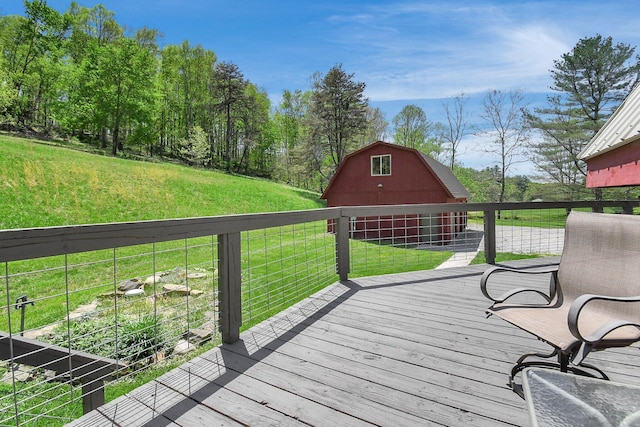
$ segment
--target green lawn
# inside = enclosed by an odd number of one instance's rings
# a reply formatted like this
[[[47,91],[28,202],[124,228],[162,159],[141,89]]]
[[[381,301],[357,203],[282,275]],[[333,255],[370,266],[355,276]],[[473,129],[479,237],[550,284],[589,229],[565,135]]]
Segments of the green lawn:
[[[496,225],[501,226],[524,226],[550,228],[564,228],[566,221],[567,213],[565,209],[542,209],[538,210],[502,210],[499,219],[496,215]],[[482,212],[469,212],[469,222],[479,223],[483,223],[483,216]]]
[[[326,206],[318,194],[260,179],[229,175],[209,170],[200,170],[167,163],[142,162],[102,156],[39,143],[32,140],[0,135],[0,201],[0,229],[22,228],[64,225],[223,215],[229,214],[284,211],[320,208]]]
[[[504,253],[497,253],[496,256],[495,262],[498,263],[506,261],[515,260],[537,258],[545,256],[541,254],[531,254],[509,253]],[[484,251],[479,251],[475,258],[471,261],[470,265],[482,264],[486,263],[485,255]]]
[[[550,228],[564,228],[566,223],[567,213],[566,209],[562,208],[557,208],[553,209],[535,209],[513,210],[501,210],[499,219],[496,215],[496,225],[501,226],[520,226]],[[483,212],[469,212],[468,220],[472,223],[482,223],[483,219]],[[607,207],[603,209],[605,213],[621,213],[621,209],[616,207]],[[577,208],[576,210],[592,211],[590,208]]]

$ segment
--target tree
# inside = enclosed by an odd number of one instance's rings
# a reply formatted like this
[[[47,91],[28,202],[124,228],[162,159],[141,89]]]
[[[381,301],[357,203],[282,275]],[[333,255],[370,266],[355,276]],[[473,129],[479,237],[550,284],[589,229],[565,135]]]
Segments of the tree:
[[[415,105],[407,105],[393,118],[393,122],[395,131],[394,136],[394,141],[396,144],[415,149],[430,156],[435,159],[438,159],[442,153],[441,124],[429,121],[421,108]]]
[[[312,112],[313,116],[312,127],[317,135],[324,152],[329,158],[332,174],[349,152],[356,137],[365,131],[367,125],[366,116],[368,101],[364,96],[365,83],[353,81],[354,74],[347,74],[339,64],[330,69],[328,73],[322,78],[317,77],[313,83],[313,93]],[[320,170],[321,174],[326,175]]]
[[[544,113],[544,119],[526,112],[527,124],[540,132],[540,138],[533,140],[530,144],[532,159],[538,171],[542,172],[544,179],[558,185],[558,191],[562,193],[565,199],[574,200],[579,199],[584,192],[584,179],[586,175],[585,164],[579,160],[578,156],[589,139],[584,130],[580,114],[574,109],[565,109],[561,107],[560,97],[549,97],[548,101],[552,106],[542,109],[535,110],[539,114]]]
[[[72,2],[68,13],[72,18],[72,32],[67,46],[67,50],[74,62],[78,64],[85,58],[89,50],[94,46],[101,47],[113,42],[123,36],[124,31],[115,19],[115,13],[105,8],[103,5],[99,4],[90,9],[84,6],[80,6],[76,2]]]
[[[446,151],[449,152],[449,164],[452,171],[456,165],[456,157],[459,151],[459,147],[462,140],[470,129],[468,122],[467,114],[465,110],[469,98],[463,93],[454,97],[452,106],[447,102],[443,104],[446,117],[446,123],[442,127],[441,138],[445,146]]]
[[[529,188],[531,184],[531,180],[526,176],[522,175],[518,175],[509,179],[512,183],[514,199],[518,201],[524,201],[526,193]]]
[[[0,117],[5,117],[8,107],[14,102],[17,95],[17,92],[10,79],[9,74],[6,70],[4,65],[4,61],[0,57]]]
[[[582,186],[586,172],[586,165],[578,159],[578,155],[637,83],[640,76],[640,60],[637,56],[632,59],[635,49],[626,44],[620,43],[614,45],[612,38],[597,36],[581,39],[571,51],[562,55],[561,59],[555,61],[551,74],[554,85],[550,88],[560,94],[548,97],[549,107],[534,110],[534,114],[528,113],[527,120],[530,126],[540,132],[542,138],[532,146],[535,161],[538,168],[548,179],[561,185],[570,194],[576,194],[575,188]],[[596,192],[597,198],[601,194]]]
[[[189,164],[203,166],[210,158],[210,154],[209,152],[210,148],[207,135],[200,126],[195,126],[189,133],[188,137],[179,141],[181,155],[183,160]]]
[[[91,60],[85,60],[83,63],[95,78],[87,82],[85,94],[87,104],[93,106],[90,110],[92,122],[100,128],[109,128],[112,132],[112,155],[123,150],[124,144],[121,131],[125,125],[137,125],[151,122],[152,109],[155,104],[155,81],[156,61],[149,50],[138,45],[134,39],[123,37],[114,42],[97,48]]]
[[[362,135],[362,141],[360,145],[363,146],[380,140],[384,141],[387,135],[388,123],[385,118],[383,112],[378,108],[372,108],[368,107],[366,111],[367,130]]]
[[[188,40],[179,45],[167,45],[161,50],[160,88],[161,96],[160,119],[160,139],[163,152],[166,148],[173,156],[175,143],[186,138],[193,127],[198,125],[207,132],[212,143],[218,111],[216,105],[218,98],[215,87],[215,81],[213,73],[217,58],[214,52],[206,49],[199,45],[195,46],[190,45]],[[219,154],[212,144],[210,151],[212,164],[214,155]]]
[[[105,63],[105,55],[110,46],[122,38],[124,32],[115,19],[115,13],[99,5],[90,9],[73,2],[67,14],[71,19],[71,33],[65,44],[65,65],[61,76],[62,84],[58,94],[55,107],[56,121],[65,133],[93,140],[99,136],[102,148],[107,148],[110,116],[99,108],[104,101],[103,94],[106,90],[105,86],[110,79],[102,80],[109,71],[109,65]]]
[[[302,154],[302,147],[308,141],[309,129],[307,117],[311,106],[312,92],[297,90],[293,92],[285,90],[280,104],[274,115],[274,120],[277,131],[279,145],[277,151],[279,160],[277,163],[275,177],[284,182],[301,187],[305,187],[305,183],[310,181],[310,175],[317,172],[306,163],[307,157]]]
[[[594,37],[581,39],[570,53],[563,54],[560,60],[554,61],[554,68],[550,71],[554,82],[553,90],[568,94],[567,104],[581,109],[588,124],[592,127],[591,131],[594,136],[606,119],[623,100],[639,80],[640,60],[636,57],[635,62],[627,63],[633,54],[635,49],[625,44],[619,43],[614,46],[611,37],[603,38],[600,34]]]
[[[226,171],[232,171],[232,158],[237,157],[237,136],[234,122],[239,116],[240,108],[244,104],[245,90],[246,83],[243,75],[236,64],[225,62],[215,65],[214,77],[215,93],[218,97],[217,108],[223,115],[224,119],[224,160]]]
[[[492,90],[487,93],[483,102],[483,112],[481,116],[489,128],[481,132],[479,135],[491,138],[486,151],[498,155],[497,175],[500,186],[500,190],[497,201],[501,203],[504,201],[506,184],[506,175],[512,165],[519,161],[518,155],[522,153],[528,140],[528,133],[524,121],[522,110],[526,104],[523,93],[518,90],[511,90],[507,93],[497,90]]]
[[[10,21],[11,31],[5,38],[3,48],[10,80],[14,83],[16,96],[10,110],[13,117],[25,128],[33,126],[37,124],[46,128],[50,124],[47,115],[47,110],[54,97],[54,86],[60,74],[56,68],[59,64],[62,57],[62,49],[64,38],[71,24],[71,18],[66,14],[61,14],[47,5],[46,1],[42,0],[24,1],[26,17]]]
[[[270,118],[269,113],[271,109],[271,105],[267,93],[256,86],[247,81],[245,88],[243,100],[244,102],[240,112],[239,157],[238,161],[237,172],[241,172],[245,174],[253,173],[257,173],[262,176],[268,176],[270,172],[268,165],[270,164],[270,159],[273,153],[273,142],[269,135]]]
[[[404,107],[392,120],[394,127],[394,141],[396,144],[411,148],[421,150],[425,144],[427,138],[427,134],[432,124],[428,121],[425,113],[419,106],[411,104]]]

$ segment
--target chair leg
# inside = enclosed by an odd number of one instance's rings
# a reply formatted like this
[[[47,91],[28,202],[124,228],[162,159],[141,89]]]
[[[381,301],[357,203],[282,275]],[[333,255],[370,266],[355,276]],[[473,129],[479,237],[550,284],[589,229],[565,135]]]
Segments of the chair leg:
[[[509,379],[509,385],[511,389],[521,397],[524,398],[524,393],[521,385],[516,384],[514,380],[516,375],[528,367],[541,367],[558,369],[562,372],[570,372],[579,375],[609,380],[608,376],[601,370],[594,366],[582,363],[578,366],[569,365],[570,354],[561,352],[555,348],[550,354],[536,353],[528,353],[521,356],[513,367]],[[524,361],[530,357],[536,357],[546,359],[552,358],[557,355],[557,361],[541,361],[537,360],[531,361]],[[594,371],[598,374],[596,375],[581,368],[589,369]]]
[[[587,376],[595,378],[599,378],[605,380],[609,380],[609,377],[600,369],[592,365],[582,363],[578,366],[569,366],[567,371],[575,373],[579,375]],[[595,375],[580,368],[586,368],[594,371],[599,375]]]
[[[513,367],[510,375],[508,384],[513,391],[523,398],[525,397],[521,386],[516,384],[514,380],[516,375],[526,368],[529,367],[541,367],[558,368],[558,362],[530,361],[525,362],[525,359],[532,357],[536,357],[546,359],[551,358],[557,355],[560,359],[560,355],[557,349],[554,349],[551,353],[547,354],[543,353],[528,353],[521,356]]]

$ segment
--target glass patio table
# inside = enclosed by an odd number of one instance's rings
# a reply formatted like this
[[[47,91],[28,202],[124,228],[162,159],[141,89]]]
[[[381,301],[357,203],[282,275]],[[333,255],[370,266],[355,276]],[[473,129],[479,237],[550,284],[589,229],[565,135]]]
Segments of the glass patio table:
[[[526,368],[523,372],[523,386],[532,426],[640,426],[640,386],[625,384],[556,371],[548,369],[532,368]]]

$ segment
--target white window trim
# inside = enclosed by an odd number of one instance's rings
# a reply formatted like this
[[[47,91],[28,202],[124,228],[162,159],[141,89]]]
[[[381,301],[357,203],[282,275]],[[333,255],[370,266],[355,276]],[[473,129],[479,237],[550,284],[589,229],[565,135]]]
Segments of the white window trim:
[[[386,154],[382,155],[377,155],[371,156],[370,168],[371,170],[371,176],[391,176],[392,172],[392,169],[391,154]],[[390,158],[389,159],[389,173],[377,173],[379,174],[374,173],[374,159],[380,159],[380,169],[382,169],[382,159],[386,157]]]

